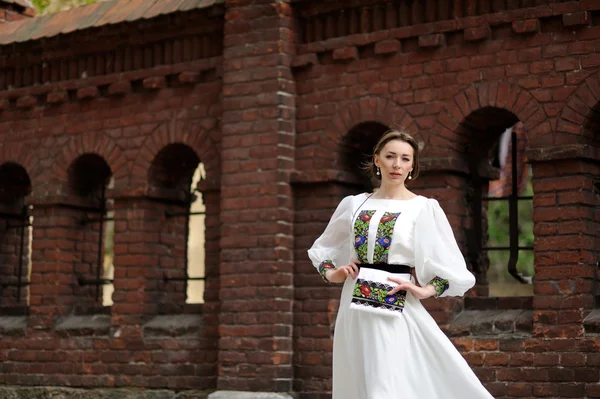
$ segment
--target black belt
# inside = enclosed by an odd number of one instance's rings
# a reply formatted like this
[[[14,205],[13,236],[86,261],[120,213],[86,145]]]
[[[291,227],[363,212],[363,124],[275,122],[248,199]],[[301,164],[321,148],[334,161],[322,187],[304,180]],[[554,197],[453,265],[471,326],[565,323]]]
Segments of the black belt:
[[[380,263],[374,264],[363,264],[356,264],[360,268],[364,267],[366,268],[385,271],[385,272],[403,274],[411,274],[412,269],[413,268],[407,265],[395,264]]]

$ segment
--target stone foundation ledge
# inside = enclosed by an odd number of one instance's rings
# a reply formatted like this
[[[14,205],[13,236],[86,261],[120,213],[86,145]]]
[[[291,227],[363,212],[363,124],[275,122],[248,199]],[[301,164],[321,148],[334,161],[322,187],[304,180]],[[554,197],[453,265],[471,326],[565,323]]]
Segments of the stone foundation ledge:
[[[289,394],[285,393],[278,393],[256,392],[227,391],[219,391],[211,393],[209,396],[208,394],[208,399],[293,399],[294,397]]]
[[[193,390],[177,392],[164,389],[113,388],[81,389],[54,387],[0,387],[0,398],[5,399],[208,399],[210,391],[205,391]]]

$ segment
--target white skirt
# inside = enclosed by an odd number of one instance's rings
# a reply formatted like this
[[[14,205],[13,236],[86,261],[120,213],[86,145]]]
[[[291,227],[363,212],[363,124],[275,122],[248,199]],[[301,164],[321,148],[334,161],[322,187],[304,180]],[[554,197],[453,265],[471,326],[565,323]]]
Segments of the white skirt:
[[[493,399],[475,375],[468,364],[419,301],[407,292],[404,312],[394,312],[389,315],[361,310],[355,306],[350,306],[354,289],[355,280],[348,278],[344,285],[334,333],[333,364],[333,399]],[[407,280],[411,279],[410,274],[396,274],[396,276]]]

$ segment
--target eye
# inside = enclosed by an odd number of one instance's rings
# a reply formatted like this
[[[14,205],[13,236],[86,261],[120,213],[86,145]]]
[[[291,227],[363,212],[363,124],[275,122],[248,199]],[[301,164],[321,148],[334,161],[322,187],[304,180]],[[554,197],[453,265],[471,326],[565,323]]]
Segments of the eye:
[[[402,160],[407,162],[411,160],[408,158],[402,158],[404,159]]]
[[[392,159],[392,156],[391,155],[387,155],[386,158],[387,159]]]

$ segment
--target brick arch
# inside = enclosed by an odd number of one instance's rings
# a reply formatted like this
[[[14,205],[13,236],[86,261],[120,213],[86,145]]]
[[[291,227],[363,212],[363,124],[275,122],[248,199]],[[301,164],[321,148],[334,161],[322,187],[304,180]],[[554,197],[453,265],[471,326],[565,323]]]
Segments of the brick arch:
[[[491,107],[503,109],[512,113],[524,124],[530,143],[551,132],[551,125],[543,109],[529,92],[514,84],[506,82],[479,82],[470,86],[465,90],[459,93],[446,103],[439,115],[428,139],[430,142],[433,135],[439,135],[445,139],[453,142],[468,139],[459,134],[461,124],[474,112],[486,107]]]
[[[127,162],[118,145],[114,142],[112,138],[105,134],[94,132],[90,132],[74,137],[66,143],[61,153],[57,156],[56,161],[51,171],[50,179],[56,180],[60,182],[68,182],[68,169],[77,158],[85,154],[95,154],[101,157],[109,166],[116,185],[123,185],[127,184],[128,176]]]
[[[414,120],[405,109],[391,100],[380,97],[363,97],[343,104],[326,128],[318,144],[323,149],[330,151],[330,154],[334,156],[331,160],[331,167],[336,168],[340,154],[342,139],[356,126],[362,123],[371,122],[376,122],[391,128],[402,128],[408,132],[417,135],[418,131]]]
[[[579,87],[571,94],[561,112],[553,138],[552,143],[547,143],[553,145],[576,144],[582,144],[587,142],[594,134],[585,127],[591,119],[599,119],[593,115],[598,111],[598,107],[600,103],[600,72],[596,72],[580,83]]]
[[[33,189],[41,183],[43,173],[43,169],[40,164],[39,160],[35,154],[35,151],[32,151],[31,146],[25,143],[8,143],[0,146],[0,165],[11,162],[19,165],[24,168],[28,175]]]
[[[132,169],[132,184],[136,187],[140,187],[147,188],[148,182],[148,173],[153,162],[158,153],[169,144],[174,144],[178,143],[186,145],[192,149],[204,164],[208,180],[214,180],[219,173],[220,157],[220,153],[211,139],[209,133],[202,126],[200,122],[194,121],[187,121],[174,118],[171,121],[160,123],[154,130],[144,141],[135,159]]]
[[[364,97],[346,103],[342,105],[337,113],[326,128],[326,135],[322,137],[325,140],[330,139],[339,144],[344,135],[357,125],[361,123],[370,122],[377,122],[385,125],[391,128],[401,127],[412,133],[416,133],[416,124],[406,110],[391,100],[379,97]]]

